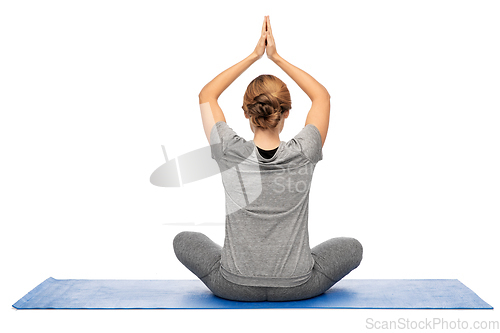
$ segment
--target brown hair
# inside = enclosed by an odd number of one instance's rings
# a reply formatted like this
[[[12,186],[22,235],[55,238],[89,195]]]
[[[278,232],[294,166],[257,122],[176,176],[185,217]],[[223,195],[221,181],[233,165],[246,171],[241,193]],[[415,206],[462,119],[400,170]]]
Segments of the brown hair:
[[[242,107],[246,116],[248,116],[253,125],[266,129],[276,127],[280,120],[283,113],[291,109],[291,100],[289,91],[285,83],[273,75],[265,74],[257,77],[249,84],[246,90]]]

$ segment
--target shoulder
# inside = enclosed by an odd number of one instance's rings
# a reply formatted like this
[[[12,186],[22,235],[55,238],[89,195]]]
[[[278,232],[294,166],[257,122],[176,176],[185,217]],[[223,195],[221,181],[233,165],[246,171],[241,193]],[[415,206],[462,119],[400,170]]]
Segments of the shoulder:
[[[322,160],[322,140],[320,132],[318,128],[313,124],[307,124],[300,132],[287,142],[287,147],[294,150],[299,151],[309,160],[313,163],[316,163]]]
[[[226,137],[229,135],[236,135],[236,132],[230,127],[228,125],[225,121],[217,121],[213,126],[210,133],[210,143],[214,143],[215,142],[211,140],[217,140],[221,138]]]
[[[210,137],[210,144],[212,152],[212,157],[220,156],[226,154],[230,151],[244,150],[247,145],[247,141],[242,137],[237,134],[225,121],[219,121],[214,124],[211,130]]]
[[[314,140],[319,138],[320,139],[321,139],[321,135],[319,129],[313,124],[308,124],[303,127],[303,129],[293,138],[306,138]]]

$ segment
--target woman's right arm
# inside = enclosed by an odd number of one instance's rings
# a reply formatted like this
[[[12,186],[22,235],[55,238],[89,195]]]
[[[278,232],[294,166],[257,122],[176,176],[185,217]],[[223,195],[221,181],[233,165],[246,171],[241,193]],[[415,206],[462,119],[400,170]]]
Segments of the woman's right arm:
[[[330,96],[326,88],[317,81],[310,75],[304,71],[286,61],[276,52],[276,48],[270,24],[269,17],[267,17],[267,46],[266,48],[267,56],[292,78],[297,84],[308,96],[312,102],[311,108],[307,116],[305,125],[312,124],[317,127],[321,135],[323,146],[325,141],[328,130],[330,111]]]

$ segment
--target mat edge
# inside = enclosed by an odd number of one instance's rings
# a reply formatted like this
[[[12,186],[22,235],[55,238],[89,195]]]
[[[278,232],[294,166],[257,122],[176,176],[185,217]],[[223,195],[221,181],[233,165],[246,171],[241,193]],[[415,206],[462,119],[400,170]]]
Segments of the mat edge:
[[[18,310],[23,309],[27,309],[22,307],[25,304],[39,293],[45,289],[49,286],[55,281],[57,280],[52,277],[49,277],[34,288],[22,297],[16,302],[11,306]]]
[[[180,310],[199,309],[211,309],[215,310],[220,309],[284,309],[282,308],[290,309],[349,309],[355,310],[356,309],[368,309],[391,310],[399,309],[406,310],[492,310],[495,308],[485,301],[471,289],[468,287],[458,279],[347,279],[341,280],[357,280],[359,281],[374,280],[439,280],[456,281],[475,295],[483,302],[485,306],[472,308],[468,307],[446,308],[435,308],[431,307],[413,308],[403,308],[399,307],[393,308],[388,307],[384,308],[376,307],[328,307],[318,306],[298,307],[292,306],[284,307],[266,306],[260,302],[258,303],[263,305],[261,306],[249,307],[238,306],[232,307],[202,307],[198,308],[184,307],[155,307],[147,308],[143,307],[139,308],[92,308],[88,307],[84,308],[40,307],[23,307],[27,302],[47,288],[53,283],[57,281],[76,280],[83,280],[81,279],[56,279],[52,277],[49,277],[34,288],[11,306],[17,310],[41,310],[45,309],[68,310],[79,310],[83,309],[96,310],[137,310],[141,309],[145,310],[160,309],[171,310],[176,309]],[[200,281],[196,279],[177,279],[172,281]],[[157,280],[139,280],[142,281],[167,281],[171,279],[159,279]],[[139,279],[126,279],[124,280],[134,281]],[[100,279],[109,281],[118,279]],[[89,280],[97,280],[95,279],[86,279]]]
[[[471,292],[475,294],[475,295],[489,307],[489,309],[494,309],[494,307],[487,302],[475,292],[470,288],[458,279],[456,279],[456,280]]]

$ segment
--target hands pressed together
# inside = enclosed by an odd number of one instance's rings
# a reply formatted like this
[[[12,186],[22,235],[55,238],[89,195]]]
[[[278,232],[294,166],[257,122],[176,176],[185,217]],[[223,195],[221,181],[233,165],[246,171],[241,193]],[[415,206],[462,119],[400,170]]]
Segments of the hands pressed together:
[[[277,55],[275,42],[272,33],[269,16],[265,16],[262,28],[261,36],[255,49],[254,52],[259,58],[263,56],[264,52],[266,52],[268,58],[272,60]]]
[[[276,51],[276,46],[271,27],[269,16],[265,16],[262,27],[261,36],[253,52],[238,63],[228,68],[218,75],[203,87],[199,94],[199,104],[204,106],[202,109],[202,117],[206,136],[209,142],[211,130],[216,122],[221,121],[226,121],[224,115],[217,101],[222,92],[237,78],[258,59],[262,57],[266,51],[267,57],[282,69],[306,93],[313,103],[306,119],[306,124],[312,124],[316,126],[321,134],[322,144],[324,144],[328,128],[330,111],[330,96],[326,88],[305,71],[291,64],[281,57]]]

